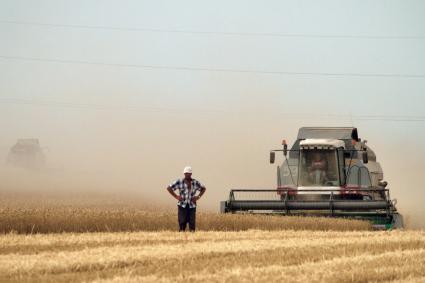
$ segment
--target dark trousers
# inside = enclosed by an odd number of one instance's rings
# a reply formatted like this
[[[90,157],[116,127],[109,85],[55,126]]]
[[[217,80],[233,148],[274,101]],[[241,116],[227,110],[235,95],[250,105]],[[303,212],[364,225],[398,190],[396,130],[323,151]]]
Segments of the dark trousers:
[[[178,206],[178,213],[179,231],[185,231],[187,224],[189,224],[189,230],[193,232],[195,231],[196,221],[196,208],[189,208],[188,204],[185,208]]]

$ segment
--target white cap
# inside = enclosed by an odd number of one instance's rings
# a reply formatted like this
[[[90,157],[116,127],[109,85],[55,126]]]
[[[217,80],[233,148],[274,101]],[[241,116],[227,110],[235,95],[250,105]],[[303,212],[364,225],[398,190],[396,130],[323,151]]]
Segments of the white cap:
[[[192,167],[188,166],[186,166],[183,171],[183,173],[192,173]]]

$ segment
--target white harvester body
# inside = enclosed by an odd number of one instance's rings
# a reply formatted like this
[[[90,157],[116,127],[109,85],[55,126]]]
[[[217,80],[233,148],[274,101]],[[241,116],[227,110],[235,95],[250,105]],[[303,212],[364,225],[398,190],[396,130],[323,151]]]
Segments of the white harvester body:
[[[274,164],[276,152],[282,152],[284,160],[277,168],[277,190],[231,190],[229,200],[221,204],[222,212],[238,212],[243,211],[256,212],[256,211],[287,214],[306,214],[338,216],[358,218],[371,220],[378,227],[383,226],[388,229],[394,227],[399,228],[403,226],[402,217],[398,213],[386,187],[388,183],[383,180],[384,175],[381,166],[377,161],[375,153],[366,145],[366,141],[361,141],[358,137],[357,129],[348,127],[335,128],[325,127],[306,127],[300,129],[296,140],[290,149],[284,140],[283,149],[270,151],[270,162]]]

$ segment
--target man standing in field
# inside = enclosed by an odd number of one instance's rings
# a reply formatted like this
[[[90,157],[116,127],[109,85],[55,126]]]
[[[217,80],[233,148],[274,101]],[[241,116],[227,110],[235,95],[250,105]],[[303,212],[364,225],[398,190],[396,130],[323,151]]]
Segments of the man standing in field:
[[[175,198],[178,200],[178,215],[179,231],[184,232],[188,223],[190,232],[195,232],[196,220],[196,203],[202,196],[205,193],[206,189],[200,182],[192,178],[192,169],[190,166],[186,166],[183,171],[184,175],[184,179],[179,179],[174,182],[167,187],[168,192]],[[174,192],[179,189],[179,196]],[[197,191],[200,193],[196,195]]]

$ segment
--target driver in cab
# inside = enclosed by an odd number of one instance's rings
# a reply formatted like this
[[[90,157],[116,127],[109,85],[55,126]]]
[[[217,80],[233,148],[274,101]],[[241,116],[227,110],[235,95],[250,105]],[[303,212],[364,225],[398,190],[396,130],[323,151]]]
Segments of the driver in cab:
[[[325,184],[328,180],[327,175],[327,163],[326,161],[320,153],[314,153],[313,156],[311,164],[308,171],[309,171],[309,177],[311,182],[316,185],[321,185]]]

